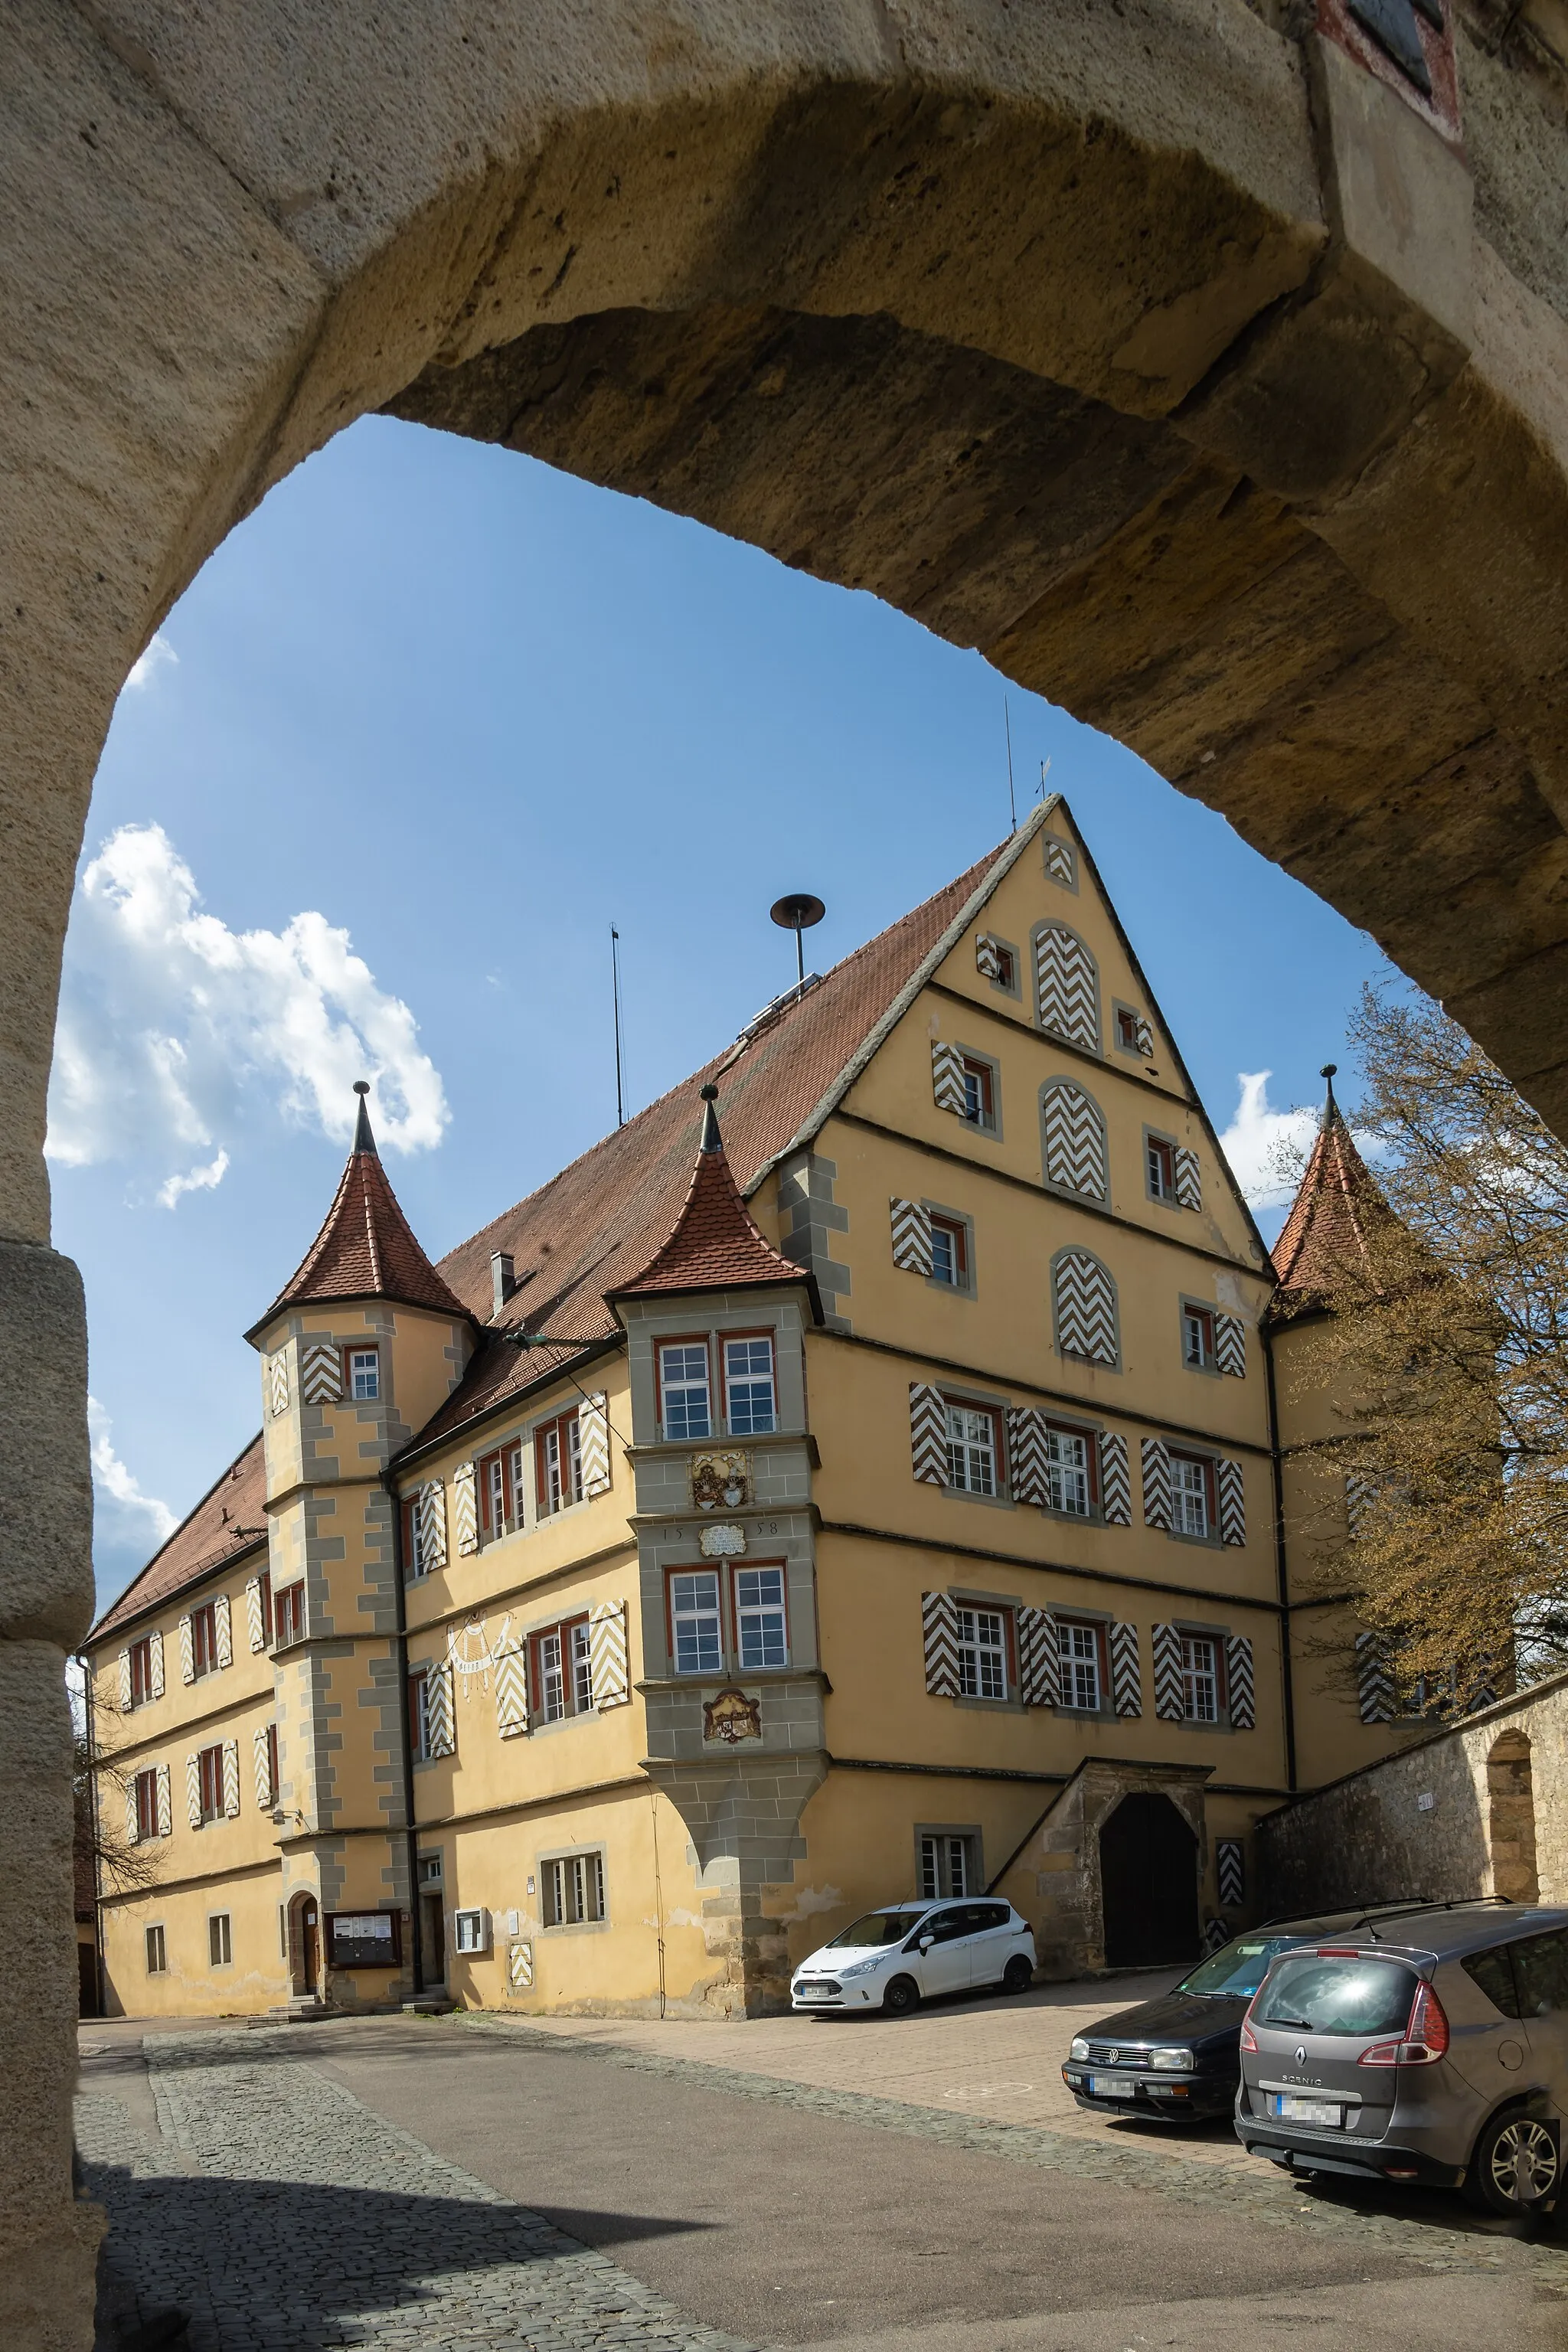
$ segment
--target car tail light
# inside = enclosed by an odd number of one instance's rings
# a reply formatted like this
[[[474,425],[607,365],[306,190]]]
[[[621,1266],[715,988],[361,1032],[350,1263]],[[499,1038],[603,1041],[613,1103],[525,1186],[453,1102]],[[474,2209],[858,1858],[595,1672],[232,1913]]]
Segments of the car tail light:
[[[1322,1958],[1342,1958],[1353,1959],[1362,1958],[1361,1952],[1352,1948],[1318,1948],[1315,1956]]]
[[[1449,2025],[1440,2002],[1430,1984],[1419,1982],[1403,2040],[1373,2043],[1360,2054],[1358,2063],[1364,2066],[1435,2063],[1444,2058],[1449,2046]]]
[[[1258,2046],[1250,2027],[1250,2008],[1241,2023],[1239,2042],[1240,2050],[1244,2053],[1257,2053]]]

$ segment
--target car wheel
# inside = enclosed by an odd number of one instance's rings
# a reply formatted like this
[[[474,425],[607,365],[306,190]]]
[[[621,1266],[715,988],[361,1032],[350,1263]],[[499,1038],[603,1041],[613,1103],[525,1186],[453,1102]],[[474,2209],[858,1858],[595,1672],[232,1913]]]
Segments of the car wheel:
[[[921,1996],[917,1986],[908,1975],[894,1978],[885,1988],[881,2005],[884,2014],[893,2017],[900,2017],[911,2013],[919,2005]]]
[[[1532,2116],[1515,2110],[1495,2117],[1481,2133],[1464,2185],[1468,2200],[1489,2212],[1511,2216],[1541,2211],[1554,2202],[1560,2184],[1561,2160],[1556,2137],[1550,2126]]]
[[[1034,1969],[1029,1960],[1023,1954],[1016,1954],[1008,1959],[1002,1979],[1002,1989],[1005,1993],[1017,1995],[1029,1990],[1033,1981]]]

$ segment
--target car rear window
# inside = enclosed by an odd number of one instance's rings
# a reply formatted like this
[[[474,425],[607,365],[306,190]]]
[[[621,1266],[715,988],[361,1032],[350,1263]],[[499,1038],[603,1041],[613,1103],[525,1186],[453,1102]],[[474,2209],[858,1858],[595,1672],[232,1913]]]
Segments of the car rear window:
[[[1268,1975],[1254,2012],[1259,2024],[1331,2035],[1364,2036],[1400,2032],[1409,2017],[1417,1981],[1412,1970],[1398,1962],[1379,1958],[1323,1957],[1317,1953],[1302,1953],[1284,1957]]]

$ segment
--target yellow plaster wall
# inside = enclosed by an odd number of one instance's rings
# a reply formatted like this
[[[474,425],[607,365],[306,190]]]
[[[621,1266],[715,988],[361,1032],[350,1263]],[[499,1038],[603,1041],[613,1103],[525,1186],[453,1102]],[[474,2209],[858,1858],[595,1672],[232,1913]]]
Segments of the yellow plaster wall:
[[[281,1878],[275,1867],[216,1875],[203,1884],[154,1888],[105,1903],[102,1915],[108,2013],[139,2017],[168,2017],[203,2013],[258,2013],[288,1998],[288,1965],[280,1954],[278,1914]],[[215,1968],[209,1962],[208,1917],[219,1910],[230,1913],[232,1965]],[[149,1976],[145,1959],[145,1928],[155,1921],[164,1925],[167,1970]]]

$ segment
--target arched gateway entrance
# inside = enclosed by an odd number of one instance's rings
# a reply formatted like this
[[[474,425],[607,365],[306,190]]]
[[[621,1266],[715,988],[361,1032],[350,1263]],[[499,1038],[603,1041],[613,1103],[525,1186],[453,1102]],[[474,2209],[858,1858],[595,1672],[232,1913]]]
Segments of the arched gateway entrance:
[[[70,2196],[69,1732],[60,1669],[91,1612],[83,1315],[75,1269],[51,1254],[42,1141],[61,946],[93,771],[118,688],[159,618],[232,524],[313,447],[378,406],[509,443],[703,518],[834,580],[870,590],[1131,744],[1378,938],[1557,1118],[1568,1118],[1560,1024],[1540,1019],[1568,974],[1568,758],[1562,622],[1568,544],[1568,306],[1550,190],[1568,182],[1568,132],[1522,33],[1479,17],[1474,41],[1418,23],[1443,114],[1335,9],[1300,37],[1243,0],[932,8],[922,0],[700,11],[597,0],[572,8],[308,10],[218,0],[206,11],[11,9],[0,20],[0,142],[10,167],[0,409],[0,1360],[8,1435],[0,1776],[34,1792],[0,1832],[0,1937],[37,1957],[0,2042],[0,2105],[27,2158],[5,2175],[0,2336],[90,2341],[91,2232]]]
[[[1199,1936],[1197,1846],[1193,1830],[1169,1797],[1152,1790],[1127,1794],[1103,1824],[1099,1836],[1105,1963],[1110,1969],[1185,1964],[1197,1957]]]

